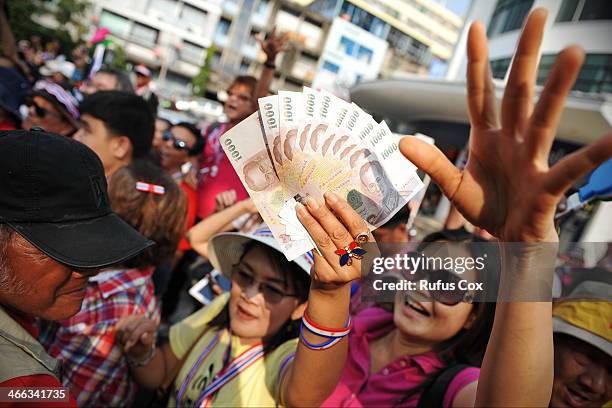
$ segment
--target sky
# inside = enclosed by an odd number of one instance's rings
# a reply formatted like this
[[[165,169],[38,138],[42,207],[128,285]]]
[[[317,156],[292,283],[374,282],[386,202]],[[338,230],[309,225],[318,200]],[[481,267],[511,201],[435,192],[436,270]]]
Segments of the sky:
[[[467,12],[468,9],[471,2],[471,0],[446,0],[446,8],[450,9],[452,11],[462,17],[464,17]],[[444,4],[444,0],[442,3]]]

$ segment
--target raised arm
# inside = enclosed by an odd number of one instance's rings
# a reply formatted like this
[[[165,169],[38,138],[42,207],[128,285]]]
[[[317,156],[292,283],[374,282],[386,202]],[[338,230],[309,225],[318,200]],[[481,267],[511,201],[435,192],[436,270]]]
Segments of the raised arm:
[[[176,370],[179,364],[179,360],[172,351],[169,343],[157,348],[155,342],[157,323],[141,315],[124,316],[116,325],[117,340],[122,347],[130,363],[130,373],[137,384],[148,389],[156,389],[162,385],[169,385],[176,375]]]
[[[194,226],[187,232],[186,237],[195,251],[204,257],[208,257],[208,242],[212,236],[220,232],[226,231],[233,221],[237,218],[246,214],[256,214],[258,211],[250,198],[234,204],[218,212],[212,214]]]
[[[513,254],[513,265],[506,264],[501,278],[500,291],[505,298],[532,290],[534,283],[552,280],[555,246],[558,241],[553,220],[556,205],[564,193],[576,180],[612,155],[612,135],[608,135],[568,156],[549,169],[548,158],[567,94],[571,89],[584,58],[582,50],[575,46],[567,48],[560,53],[535,107],[533,101],[539,53],[547,12],[539,8],[529,15],[521,36],[502,102],[501,119],[498,115],[488,59],[485,31],[482,23],[474,23],[469,31],[467,84],[469,113],[471,125],[469,160],[463,172],[456,169],[437,148],[413,138],[402,139],[400,146],[402,153],[418,167],[427,172],[466,219],[474,225],[485,229],[500,239],[503,259],[508,260],[510,242],[537,244]],[[553,351],[551,306],[549,293],[539,302],[498,302],[493,329],[484,359],[476,394],[476,406],[549,406],[553,377]]]
[[[324,327],[339,329],[345,327],[349,313],[350,281],[360,278],[360,261],[354,260],[352,265],[339,266],[339,256],[334,253],[339,248],[343,248],[351,243],[358,234],[369,231],[364,222],[345,201],[332,194],[325,194],[326,203],[317,203],[310,198],[307,207],[301,207],[298,211],[298,217],[313,238],[322,255],[314,253],[315,261],[311,275],[312,281],[306,313],[313,322]],[[293,364],[289,367],[282,383],[280,391],[281,402],[288,406],[305,406],[310,407],[319,406],[335,388],[343,369],[348,349],[348,340],[344,338],[332,347],[324,350],[313,350],[307,347],[300,340]],[[304,330],[304,336],[308,342],[318,344],[328,340]]]
[[[257,110],[257,100],[268,95],[272,81],[273,81],[275,69],[275,61],[278,54],[287,50],[288,33],[286,33],[281,36],[276,36],[276,28],[274,27],[266,39],[257,38],[257,39],[263,51],[266,55],[266,60],[260,77],[257,83],[253,97],[253,109]]]

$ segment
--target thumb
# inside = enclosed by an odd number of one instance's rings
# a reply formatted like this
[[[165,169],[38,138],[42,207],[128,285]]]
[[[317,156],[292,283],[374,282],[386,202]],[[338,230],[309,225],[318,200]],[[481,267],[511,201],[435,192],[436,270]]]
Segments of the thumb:
[[[447,197],[452,198],[461,180],[461,173],[438,148],[415,137],[410,136],[402,138],[399,145],[401,153],[418,168],[427,173],[440,188]]]

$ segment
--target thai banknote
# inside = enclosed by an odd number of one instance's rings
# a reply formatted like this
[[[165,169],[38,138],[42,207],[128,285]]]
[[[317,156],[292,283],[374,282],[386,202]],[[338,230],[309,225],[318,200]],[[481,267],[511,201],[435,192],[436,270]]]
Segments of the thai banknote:
[[[259,118],[262,124],[264,136],[264,138],[275,168],[281,164],[280,147],[280,120],[278,106],[278,96],[274,95],[258,99],[259,111]]]
[[[288,260],[292,260],[313,248],[312,242],[307,239],[297,239],[288,234],[278,215],[284,204],[294,196],[281,181],[275,172],[265,144],[258,113],[257,111],[220,137],[220,143],[238,175],[264,220],[274,235]]]
[[[418,192],[422,185],[413,165],[399,153],[399,139],[391,133],[384,122],[378,123],[358,106],[339,99],[330,94],[305,88],[303,92],[279,92],[278,96],[262,98],[259,102],[259,112],[252,115],[222,136],[221,143],[239,176],[288,259],[292,260],[315,246],[295,215],[295,197],[312,197],[321,200],[324,192],[335,192],[344,198],[368,224],[370,229],[374,229],[388,220]]]
[[[301,92],[279,91],[278,96],[278,104],[280,123],[280,137],[282,161],[290,160],[292,152],[288,147],[296,141],[298,136],[298,129],[303,117],[303,111],[304,97]]]

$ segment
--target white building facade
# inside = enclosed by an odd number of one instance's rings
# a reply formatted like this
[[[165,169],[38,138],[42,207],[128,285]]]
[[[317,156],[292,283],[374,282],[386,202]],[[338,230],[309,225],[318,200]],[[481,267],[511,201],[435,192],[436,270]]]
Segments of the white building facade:
[[[388,43],[380,38],[357,26],[337,16],[333,21],[319,61],[317,72],[312,85],[315,88],[325,89],[348,99],[349,94],[341,95],[351,86],[364,80],[371,80],[377,78],[387,51]]]
[[[591,0],[473,0],[467,16],[467,23],[462,32],[447,73],[447,78],[460,80],[465,78],[467,63],[466,46],[468,26],[471,21],[478,20],[485,22],[489,39],[489,54],[493,76],[498,79],[506,81],[512,57],[524,19],[532,8],[543,7],[549,11],[541,51],[541,57],[538,75],[538,85],[543,83],[554,62],[555,56],[565,47],[575,44],[580,45],[586,53],[585,62],[573,90],[597,94],[612,93],[612,2]]]
[[[93,14],[99,17],[98,26],[108,28],[119,44],[123,46],[127,58],[132,61],[146,64],[158,72],[164,87],[186,94],[185,85],[191,77],[197,75],[206,55],[206,50],[213,42],[214,33],[222,11],[221,0],[97,0],[93,5]]]

